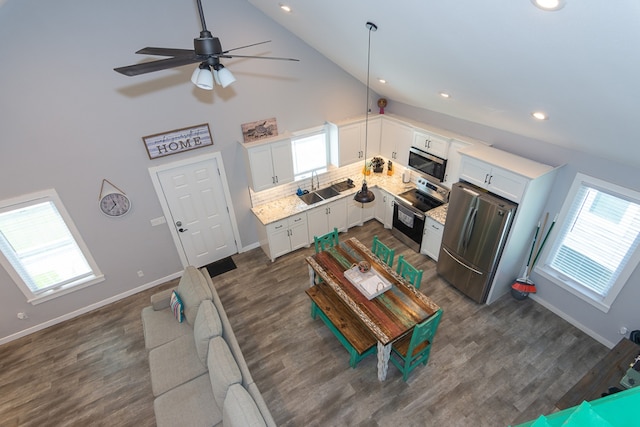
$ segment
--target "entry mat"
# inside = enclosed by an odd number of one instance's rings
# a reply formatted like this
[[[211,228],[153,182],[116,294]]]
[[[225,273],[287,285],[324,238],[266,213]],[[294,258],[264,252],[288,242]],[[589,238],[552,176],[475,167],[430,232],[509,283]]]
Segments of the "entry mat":
[[[208,270],[210,277],[214,277],[229,271],[236,269],[237,267],[235,263],[231,257],[227,257],[207,265],[206,264],[206,269]]]

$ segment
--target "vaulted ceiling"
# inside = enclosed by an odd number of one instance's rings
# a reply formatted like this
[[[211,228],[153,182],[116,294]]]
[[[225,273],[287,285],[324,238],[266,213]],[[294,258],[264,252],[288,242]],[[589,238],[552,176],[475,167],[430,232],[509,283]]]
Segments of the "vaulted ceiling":
[[[384,0],[334,0],[314,1],[292,0],[248,0],[253,5],[362,82],[366,81],[368,31],[364,23],[373,21],[379,29],[371,35],[371,86],[374,91],[390,100],[433,111],[631,165],[640,167],[640,122],[638,103],[640,99],[640,3],[636,0],[568,0],[562,9],[551,12],[536,8],[530,0],[407,0],[399,2]],[[535,120],[530,114],[540,110],[549,116],[546,120]],[[281,3],[291,6],[291,12],[285,13],[280,8]],[[452,95],[447,100],[439,94],[444,91]],[[378,78],[386,79],[386,84],[378,83]]]

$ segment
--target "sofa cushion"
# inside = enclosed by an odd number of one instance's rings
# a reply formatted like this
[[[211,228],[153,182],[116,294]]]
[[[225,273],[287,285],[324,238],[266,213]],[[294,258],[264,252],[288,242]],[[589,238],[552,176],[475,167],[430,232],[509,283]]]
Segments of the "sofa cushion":
[[[255,402],[248,392],[239,383],[229,386],[223,406],[223,423],[224,427],[266,427],[266,424]]]
[[[209,341],[208,363],[209,375],[214,398],[218,407],[222,408],[227,391],[232,384],[241,383],[242,377],[240,370],[226,342],[222,337],[214,337]]]
[[[156,423],[157,427],[171,427],[182,426],[186,427],[207,426],[214,426],[218,424],[222,421],[222,409],[215,404],[209,376],[210,375],[204,374],[161,395],[154,400],[154,410],[156,417]]]
[[[158,396],[207,372],[207,366],[203,364],[198,356],[195,343],[191,335],[185,335],[153,349],[149,353],[149,366],[153,396]]]
[[[210,339],[216,336],[220,336],[222,333],[222,324],[217,311],[211,300],[204,300],[200,305],[194,324],[194,337],[197,354],[202,364],[206,367]]]
[[[145,345],[148,350],[171,341],[181,336],[188,335],[192,340],[193,328],[185,322],[181,323],[176,322],[170,309],[168,308],[158,311],[154,310],[152,306],[148,306],[143,309],[141,315],[142,319]]]
[[[184,318],[184,313],[183,304],[177,292],[173,291],[171,295],[170,304],[170,308],[174,316],[178,322],[182,322]]]
[[[197,268],[188,265],[185,269],[177,287],[177,291],[181,298],[184,306],[184,314],[187,321],[190,325],[194,324],[195,319],[201,301],[207,299],[211,300],[212,294],[204,277]]]

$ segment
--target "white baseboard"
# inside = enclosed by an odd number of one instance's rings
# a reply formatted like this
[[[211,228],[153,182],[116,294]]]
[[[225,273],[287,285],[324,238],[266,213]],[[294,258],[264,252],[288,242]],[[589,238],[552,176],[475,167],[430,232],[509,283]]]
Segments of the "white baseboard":
[[[255,243],[242,247],[240,250],[241,253],[246,252],[250,250],[255,249],[260,247],[260,243],[258,242],[253,242]]]
[[[114,296],[66,314],[57,318],[49,320],[0,339],[0,345],[7,343],[14,340],[68,320],[72,319],[81,315],[102,307],[130,296],[143,291],[167,282],[181,276],[184,271],[180,271],[175,273],[148,283],[120,294]]]
[[[614,347],[617,344],[610,341],[594,331],[582,324],[578,321],[560,310],[548,302],[540,298],[533,294],[530,294],[529,297],[530,298],[541,305],[568,322],[610,349]]]

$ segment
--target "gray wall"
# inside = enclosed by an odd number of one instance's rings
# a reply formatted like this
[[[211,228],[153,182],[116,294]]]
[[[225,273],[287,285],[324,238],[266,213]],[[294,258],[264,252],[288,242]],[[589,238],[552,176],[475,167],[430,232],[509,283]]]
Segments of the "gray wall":
[[[106,278],[102,283],[38,305],[30,305],[6,273],[0,269],[0,343],[143,288],[179,272],[181,265],[167,226],[151,227],[149,220],[163,215],[147,168],[211,151],[221,150],[244,248],[257,242],[256,222],[251,213],[243,160],[236,141],[241,138],[240,124],[276,116],[280,131],[299,129],[362,113],[364,86],[243,1],[219,0],[204,3],[208,27],[222,42],[225,49],[270,39],[274,42],[239,53],[298,57],[301,63],[258,60],[224,60],[239,81],[225,90],[201,91],[189,82],[193,66],[128,79],[111,70],[143,59],[132,53],[145,46],[190,47],[200,28],[194,2],[151,1],[9,0],[0,9],[0,128],[2,132],[0,143],[0,200],[48,188],[56,188]],[[565,164],[545,211],[558,212],[574,176],[578,171],[640,191],[635,169],[537,141],[390,101],[387,111],[487,141],[498,147],[551,165]],[[607,344],[619,341],[619,327],[640,328],[639,310],[635,307],[640,298],[640,273],[636,270],[607,315],[535,275],[538,300]],[[206,122],[210,124],[215,146],[154,160],[149,160],[140,137]],[[97,209],[97,198],[103,177],[109,179],[132,198],[134,209],[129,215],[119,219],[105,218]],[[19,321],[15,313],[23,311],[30,317]],[[136,271],[143,270],[146,276],[138,279]]]
[[[244,1],[220,0],[203,2],[209,28],[226,49],[272,39],[272,43],[237,53],[295,57],[301,62],[230,59],[222,61],[234,74],[238,81],[226,89],[209,92],[194,87],[189,78],[195,65],[138,77],[125,77],[113,71],[113,67],[134,64],[145,57],[133,53],[144,46],[191,47],[200,30],[195,1],[119,0],[8,0],[0,9],[0,176],[0,200],[48,188],[56,189],[107,280],[102,283],[35,306],[29,304],[5,271],[0,268],[0,342],[74,315],[178,273],[182,268],[167,225],[152,227],[149,220],[163,215],[147,168],[212,151],[221,151],[244,248],[257,242],[256,221],[251,212],[243,158],[236,141],[242,138],[240,124],[276,116],[280,131],[304,129],[331,120],[363,113],[364,86]],[[215,146],[150,161],[140,137],[209,122]],[[134,205],[131,213],[119,219],[107,218],[98,211],[97,198],[104,177],[126,192]],[[17,320],[17,312],[27,312],[28,320]],[[137,270],[144,271],[144,277],[138,279]]]
[[[580,172],[640,192],[639,171],[635,168],[582,153],[565,149],[532,139],[432,112],[401,104],[390,102],[387,108],[389,112],[417,120],[465,135],[489,142],[495,147],[547,164],[555,166],[564,165],[558,172],[554,188],[545,207],[544,212],[549,212],[551,217],[559,213],[576,173]],[[636,268],[625,286],[612,305],[608,313],[603,312],[533,272],[530,278],[534,281],[538,292],[532,298],[580,328],[602,343],[611,347],[621,339],[620,328],[624,326],[631,330],[640,328],[640,268]],[[536,327],[528,324],[523,331],[528,327]]]

